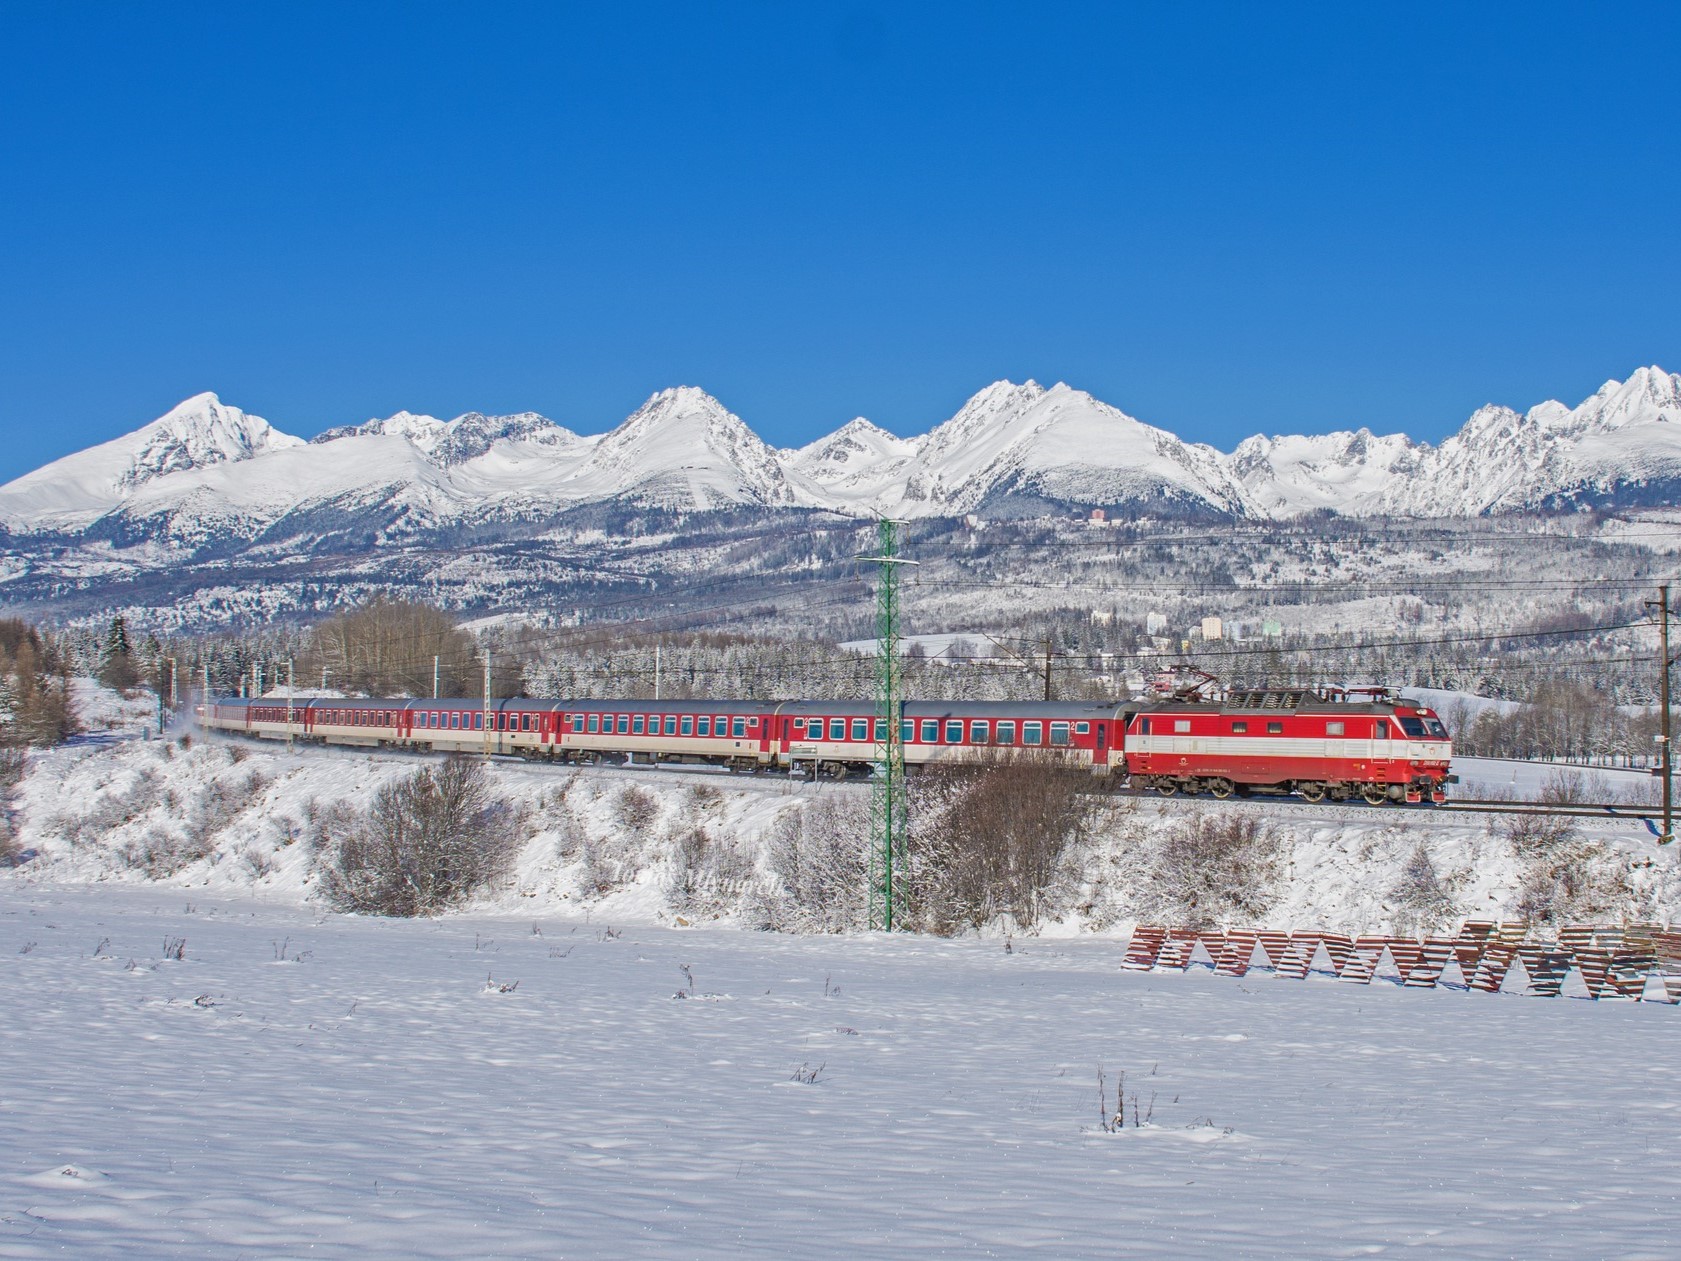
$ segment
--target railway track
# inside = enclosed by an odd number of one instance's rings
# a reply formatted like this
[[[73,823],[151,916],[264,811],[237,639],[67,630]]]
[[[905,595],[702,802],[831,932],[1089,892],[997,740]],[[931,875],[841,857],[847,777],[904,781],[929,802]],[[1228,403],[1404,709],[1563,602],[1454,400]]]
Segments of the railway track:
[[[1654,822],[1662,819],[1661,807],[1631,805],[1624,803],[1557,803],[1530,801],[1452,799],[1440,804],[1425,803],[1369,805],[1358,800],[1335,803],[1311,802],[1289,795],[1259,795],[1246,798],[1232,798],[1227,801],[1243,801],[1249,804],[1267,803],[1293,809],[1330,808],[1339,811],[1423,812],[1434,815],[1453,814],[1527,815]],[[1206,796],[1181,794],[1163,798],[1147,790],[1122,790],[1111,794],[1117,797],[1165,802],[1183,802],[1205,806],[1227,804]]]
[[[1610,818],[1640,821],[1653,821],[1662,819],[1661,807],[1629,805],[1625,803],[1560,803],[1459,799],[1451,800],[1429,808],[1450,813],[1477,813],[1519,815],[1528,814],[1601,819]]]

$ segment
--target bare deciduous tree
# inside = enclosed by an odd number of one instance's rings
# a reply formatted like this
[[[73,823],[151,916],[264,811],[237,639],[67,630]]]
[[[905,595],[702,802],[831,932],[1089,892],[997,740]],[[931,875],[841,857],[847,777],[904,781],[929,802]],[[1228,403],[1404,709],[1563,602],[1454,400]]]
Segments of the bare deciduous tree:
[[[921,775],[916,785],[909,847],[912,917],[927,930],[946,933],[983,925],[1006,913],[1022,928],[1035,924],[1060,875],[1067,848],[1085,837],[1090,825],[1090,804],[1083,775],[1019,758],[983,768]]]
[[[436,657],[441,695],[477,695],[482,687],[478,649],[471,635],[460,629],[450,614],[426,605],[379,598],[361,608],[331,618],[315,627],[302,668],[303,678],[319,677],[324,668],[330,685],[343,690],[378,695],[430,695]]]

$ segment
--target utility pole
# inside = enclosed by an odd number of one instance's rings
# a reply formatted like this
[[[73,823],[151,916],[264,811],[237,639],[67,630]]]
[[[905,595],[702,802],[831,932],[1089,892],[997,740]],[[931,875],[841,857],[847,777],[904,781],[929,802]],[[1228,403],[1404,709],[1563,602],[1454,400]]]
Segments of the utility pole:
[[[432,687],[432,699],[438,699],[439,693],[439,656],[435,654]]]
[[[1674,841],[1672,784],[1673,778],[1673,760],[1671,752],[1671,720],[1669,626],[1670,610],[1669,587],[1662,584],[1659,588],[1660,598],[1657,602],[1645,601],[1645,607],[1650,610],[1655,607],[1659,615],[1660,645],[1659,663],[1660,669],[1660,733],[1657,739],[1660,750],[1660,771],[1662,782],[1663,808],[1663,821],[1662,834],[1658,839],[1659,845],[1666,845]]]
[[[903,708],[900,696],[902,662],[899,651],[899,567],[919,563],[898,557],[897,527],[901,523],[883,518],[879,523],[879,555],[858,558],[879,566],[877,646],[878,683],[874,738],[875,781],[872,802],[872,830],[868,866],[868,903],[869,927],[893,931],[896,896],[903,881],[907,808],[902,734]]]
[[[1043,699],[1048,703],[1052,698],[1052,677],[1051,673],[1052,661],[1052,651],[1053,641],[1048,636],[1044,641],[1044,648],[1045,654],[1043,672]]]
[[[287,663],[288,667],[287,676],[287,711],[286,720],[287,742],[288,752],[293,749],[294,698],[295,690],[295,675],[293,659],[289,658]]]
[[[170,664],[169,702],[172,713],[178,708],[178,675],[179,667],[177,658],[172,656],[167,659]]]
[[[321,672],[321,690],[324,694],[327,688],[328,672],[328,667],[323,666]]]
[[[656,644],[656,652],[654,682],[654,699],[657,701],[661,699],[661,690],[662,660],[661,645]]]
[[[483,699],[484,756],[487,761],[492,754],[493,725],[491,707],[492,661],[488,647],[484,654]]]

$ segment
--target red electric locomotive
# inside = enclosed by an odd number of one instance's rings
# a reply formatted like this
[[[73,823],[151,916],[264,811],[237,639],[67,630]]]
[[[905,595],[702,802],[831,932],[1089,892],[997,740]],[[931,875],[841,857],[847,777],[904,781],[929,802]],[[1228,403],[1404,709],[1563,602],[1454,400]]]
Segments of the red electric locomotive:
[[[1145,706],[1132,716],[1125,735],[1126,768],[1132,785],[1165,794],[1207,792],[1218,798],[1252,791],[1293,792],[1310,801],[1361,798],[1370,803],[1443,801],[1446,786],[1458,779],[1449,773],[1452,741],[1435,713],[1386,689],[1258,689],[1233,692],[1217,703],[1186,696]]]

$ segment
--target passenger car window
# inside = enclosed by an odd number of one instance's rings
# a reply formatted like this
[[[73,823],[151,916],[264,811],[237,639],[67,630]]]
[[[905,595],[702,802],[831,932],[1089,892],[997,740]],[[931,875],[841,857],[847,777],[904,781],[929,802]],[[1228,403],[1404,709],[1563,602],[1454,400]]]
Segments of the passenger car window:
[[[1043,723],[1034,721],[1024,721],[1022,725],[1022,745],[1027,746],[1037,746],[1043,744]]]
[[[939,725],[937,720],[924,720],[921,724],[921,742],[930,744],[938,742],[939,734]]]
[[[1016,725],[1014,721],[999,721],[996,725],[996,742],[1000,745],[1014,745],[1016,736]]]
[[[851,724],[851,739],[856,742],[862,742],[869,739],[869,719],[858,718],[853,720]]]
[[[961,720],[948,720],[945,724],[945,742],[951,744],[959,744],[963,742],[964,724]]]
[[[1052,745],[1067,745],[1071,743],[1070,725],[1065,722],[1051,722],[1050,727],[1050,741]]]

